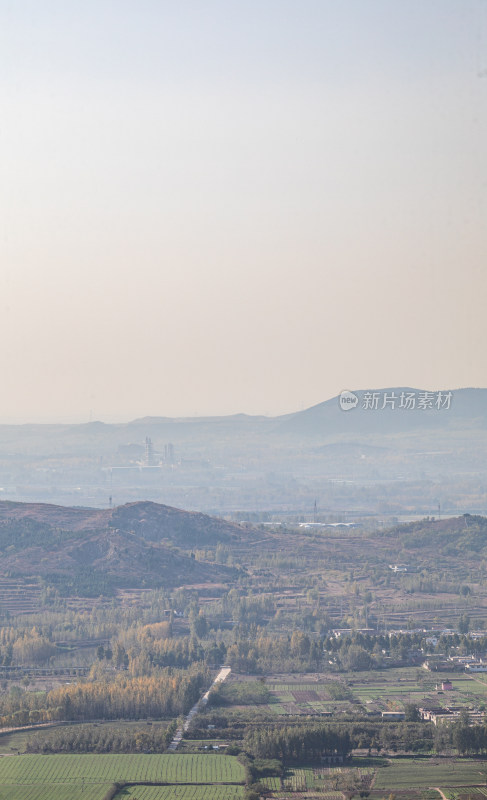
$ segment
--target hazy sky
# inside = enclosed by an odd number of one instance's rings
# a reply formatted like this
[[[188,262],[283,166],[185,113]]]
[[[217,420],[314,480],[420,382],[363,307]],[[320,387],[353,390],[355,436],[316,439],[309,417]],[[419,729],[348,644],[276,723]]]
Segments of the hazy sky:
[[[398,385],[435,389],[487,385],[487,0],[115,0],[0,0],[0,172],[1,366],[0,421],[128,420],[135,416],[287,412],[322,401],[342,390]]]

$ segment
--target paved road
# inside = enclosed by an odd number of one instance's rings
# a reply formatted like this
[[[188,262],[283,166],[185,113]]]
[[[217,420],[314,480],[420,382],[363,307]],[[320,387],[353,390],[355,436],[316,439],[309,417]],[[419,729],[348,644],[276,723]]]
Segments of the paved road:
[[[183,737],[184,732],[187,731],[193,718],[198,712],[203,707],[207,704],[210,693],[214,686],[226,680],[226,679],[231,672],[231,667],[222,667],[213,682],[210,688],[198,701],[192,708],[185,719],[182,727],[177,730],[173,739],[168,748],[168,752],[175,752],[177,749]]]

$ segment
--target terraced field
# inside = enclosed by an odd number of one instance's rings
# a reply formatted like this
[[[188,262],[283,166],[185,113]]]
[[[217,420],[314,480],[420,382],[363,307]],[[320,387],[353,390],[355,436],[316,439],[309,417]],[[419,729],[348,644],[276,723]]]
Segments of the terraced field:
[[[41,590],[39,584],[28,583],[21,580],[17,581],[4,578],[0,578],[0,609],[3,613],[7,611],[11,615],[36,613],[39,610]]]

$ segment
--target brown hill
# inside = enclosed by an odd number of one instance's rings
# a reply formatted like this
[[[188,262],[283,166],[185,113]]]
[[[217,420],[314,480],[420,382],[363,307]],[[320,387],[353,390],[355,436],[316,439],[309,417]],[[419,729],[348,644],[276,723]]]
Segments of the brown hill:
[[[133,503],[113,509],[102,510],[20,503],[0,502],[0,528],[1,574],[25,579],[39,578],[43,583],[56,586],[62,594],[111,594],[118,588],[169,587],[200,583],[225,583],[236,576],[237,570],[207,561],[196,560],[192,548],[211,548],[222,542],[238,545],[244,536],[253,535],[239,526],[198,513],[187,512],[148,502]]]
[[[148,501],[134,502],[110,509],[99,509],[71,507],[39,503],[21,503],[5,501],[0,503],[0,522],[16,520],[28,520],[69,531],[104,530],[111,528],[134,532],[152,541],[166,539],[189,546],[208,545],[231,540],[237,545],[243,538],[251,535],[247,529],[235,524],[197,512],[191,512]]]

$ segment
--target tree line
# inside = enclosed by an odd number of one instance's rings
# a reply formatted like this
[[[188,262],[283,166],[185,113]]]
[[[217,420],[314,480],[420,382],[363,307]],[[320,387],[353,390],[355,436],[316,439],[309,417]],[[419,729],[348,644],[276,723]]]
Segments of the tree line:
[[[354,748],[383,751],[429,752],[435,747],[434,726],[430,723],[396,722],[370,722],[318,723],[264,726],[247,731],[243,741],[243,750],[253,757],[264,759],[278,759],[286,765],[318,761],[324,751],[330,754],[337,753],[346,757]]]
[[[106,725],[79,725],[71,727],[62,727],[48,733],[34,735],[29,738],[26,745],[26,752],[44,754],[57,753],[162,753],[166,751],[175,733],[177,722],[173,721],[169,726],[153,725],[141,727],[125,727]]]
[[[278,726],[258,728],[247,733],[244,739],[244,749],[249,755],[259,759],[276,759],[286,764],[297,764],[319,762],[324,751],[330,754],[336,753],[345,757],[351,753],[352,745],[349,733],[324,724],[312,724],[308,725]]]

